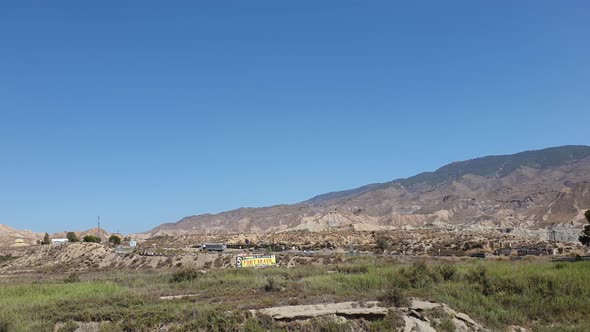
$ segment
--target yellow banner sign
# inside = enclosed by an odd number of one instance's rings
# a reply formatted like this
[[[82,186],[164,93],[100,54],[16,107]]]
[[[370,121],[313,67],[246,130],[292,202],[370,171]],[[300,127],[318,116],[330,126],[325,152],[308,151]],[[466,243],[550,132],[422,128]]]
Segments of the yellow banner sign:
[[[257,267],[272,266],[276,265],[276,260],[275,255],[254,255],[252,256],[237,256],[236,263],[237,267]]]

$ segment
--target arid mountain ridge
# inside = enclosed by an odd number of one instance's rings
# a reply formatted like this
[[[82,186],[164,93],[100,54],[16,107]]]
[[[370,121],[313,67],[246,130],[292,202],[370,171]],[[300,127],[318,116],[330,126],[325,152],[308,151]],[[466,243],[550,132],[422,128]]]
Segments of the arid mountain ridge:
[[[477,229],[500,228],[512,228],[529,230],[572,229],[580,228],[584,222],[583,211],[590,208],[590,146],[571,145],[524,152],[510,155],[490,156],[448,164],[433,172],[425,172],[409,178],[395,180],[385,183],[372,184],[351,190],[323,194],[297,204],[255,208],[242,208],[213,215],[209,214],[186,217],[175,223],[163,224],[143,234],[144,236],[192,234],[247,233],[263,233],[295,231],[352,230],[372,230],[406,228],[449,228],[464,227]]]
[[[490,156],[448,164],[433,172],[425,172],[409,178],[368,185],[353,189],[319,195],[301,203],[258,208],[242,208],[217,214],[208,214],[186,217],[175,223],[163,224],[149,231],[136,235],[143,238],[160,235],[206,234],[269,233],[292,231],[355,230],[381,230],[423,228],[468,228],[477,229],[512,228],[536,236],[540,229],[546,238],[550,234],[548,230],[565,230],[569,241],[577,240],[577,231],[584,223],[583,211],[590,208],[590,146],[563,146],[502,156]],[[12,244],[19,237],[30,245],[42,238],[43,233],[19,230],[0,224],[0,243]],[[76,233],[80,236],[97,233],[94,229]],[[51,234],[51,238],[66,237],[64,233]],[[100,237],[108,237],[109,233],[104,230]]]

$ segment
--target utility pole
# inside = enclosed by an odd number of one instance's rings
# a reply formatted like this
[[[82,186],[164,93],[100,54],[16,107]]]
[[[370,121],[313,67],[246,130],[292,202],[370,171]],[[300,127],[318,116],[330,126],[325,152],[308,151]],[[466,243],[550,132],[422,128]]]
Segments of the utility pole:
[[[98,216],[98,237],[100,238],[101,229],[100,226],[100,216]]]

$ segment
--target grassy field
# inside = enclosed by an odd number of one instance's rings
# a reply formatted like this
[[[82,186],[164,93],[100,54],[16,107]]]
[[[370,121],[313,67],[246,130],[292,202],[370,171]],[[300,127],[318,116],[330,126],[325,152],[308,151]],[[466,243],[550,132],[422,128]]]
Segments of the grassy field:
[[[283,305],[306,304],[358,300],[379,300],[393,304],[403,304],[405,297],[412,296],[448,304],[457,311],[464,312],[493,330],[502,330],[511,325],[518,325],[538,331],[587,331],[590,321],[590,262],[560,263],[529,261],[478,261],[470,260],[452,263],[439,261],[419,261],[399,262],[373,257],[358,257],[344,264],[292,268],[242,269],[228,269],[210,270],[204,274],[194,270],[106,272],[78,276],[50,276],[46,279],[34,279],[20,278],[0,283],[0,331],[52,331],[57,323],[67,323],[61,325],[62,331],[72,331],[78,322],[100,322],[103,331],[150,331],[160,326],[167,326],[176,331],[208,330],[223,331],[227,330],[264,331],[280,327],[267,318],[252,318],[247,310]],[[339,331],[337,324],[311,321],[318,326],[298,326],[295,322],[288,327],[296,329]],[[161,300],[160,296],[189,294],[196,296],[172,300]],[[383,322],[367,322],[369,329],[383,330]]]

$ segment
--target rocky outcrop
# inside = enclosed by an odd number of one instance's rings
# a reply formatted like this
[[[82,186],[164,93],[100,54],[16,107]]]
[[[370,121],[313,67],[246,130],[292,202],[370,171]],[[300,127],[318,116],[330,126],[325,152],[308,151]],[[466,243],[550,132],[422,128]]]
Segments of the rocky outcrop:
[[[299,305],[276,307],[250,311],[254,315],[267,315],[279,321],[308,320],[312,318],[327,317],[344,324],[348,320],[364,318],[368,319],[383,318],[393,311],[397,313],[401,324],[399,331],[409,332],[413,331],[436,332],[438,324],[444,319],[448,319],[458,332],[487,331],[483,326],[464,313],[458,313],[444,304],[428,302],[417,299],[411,299],[409,307],[384,307],[378,301],[329,303],[306,305]],[[438,311],[436,315],[430,315],[434,311]]]

